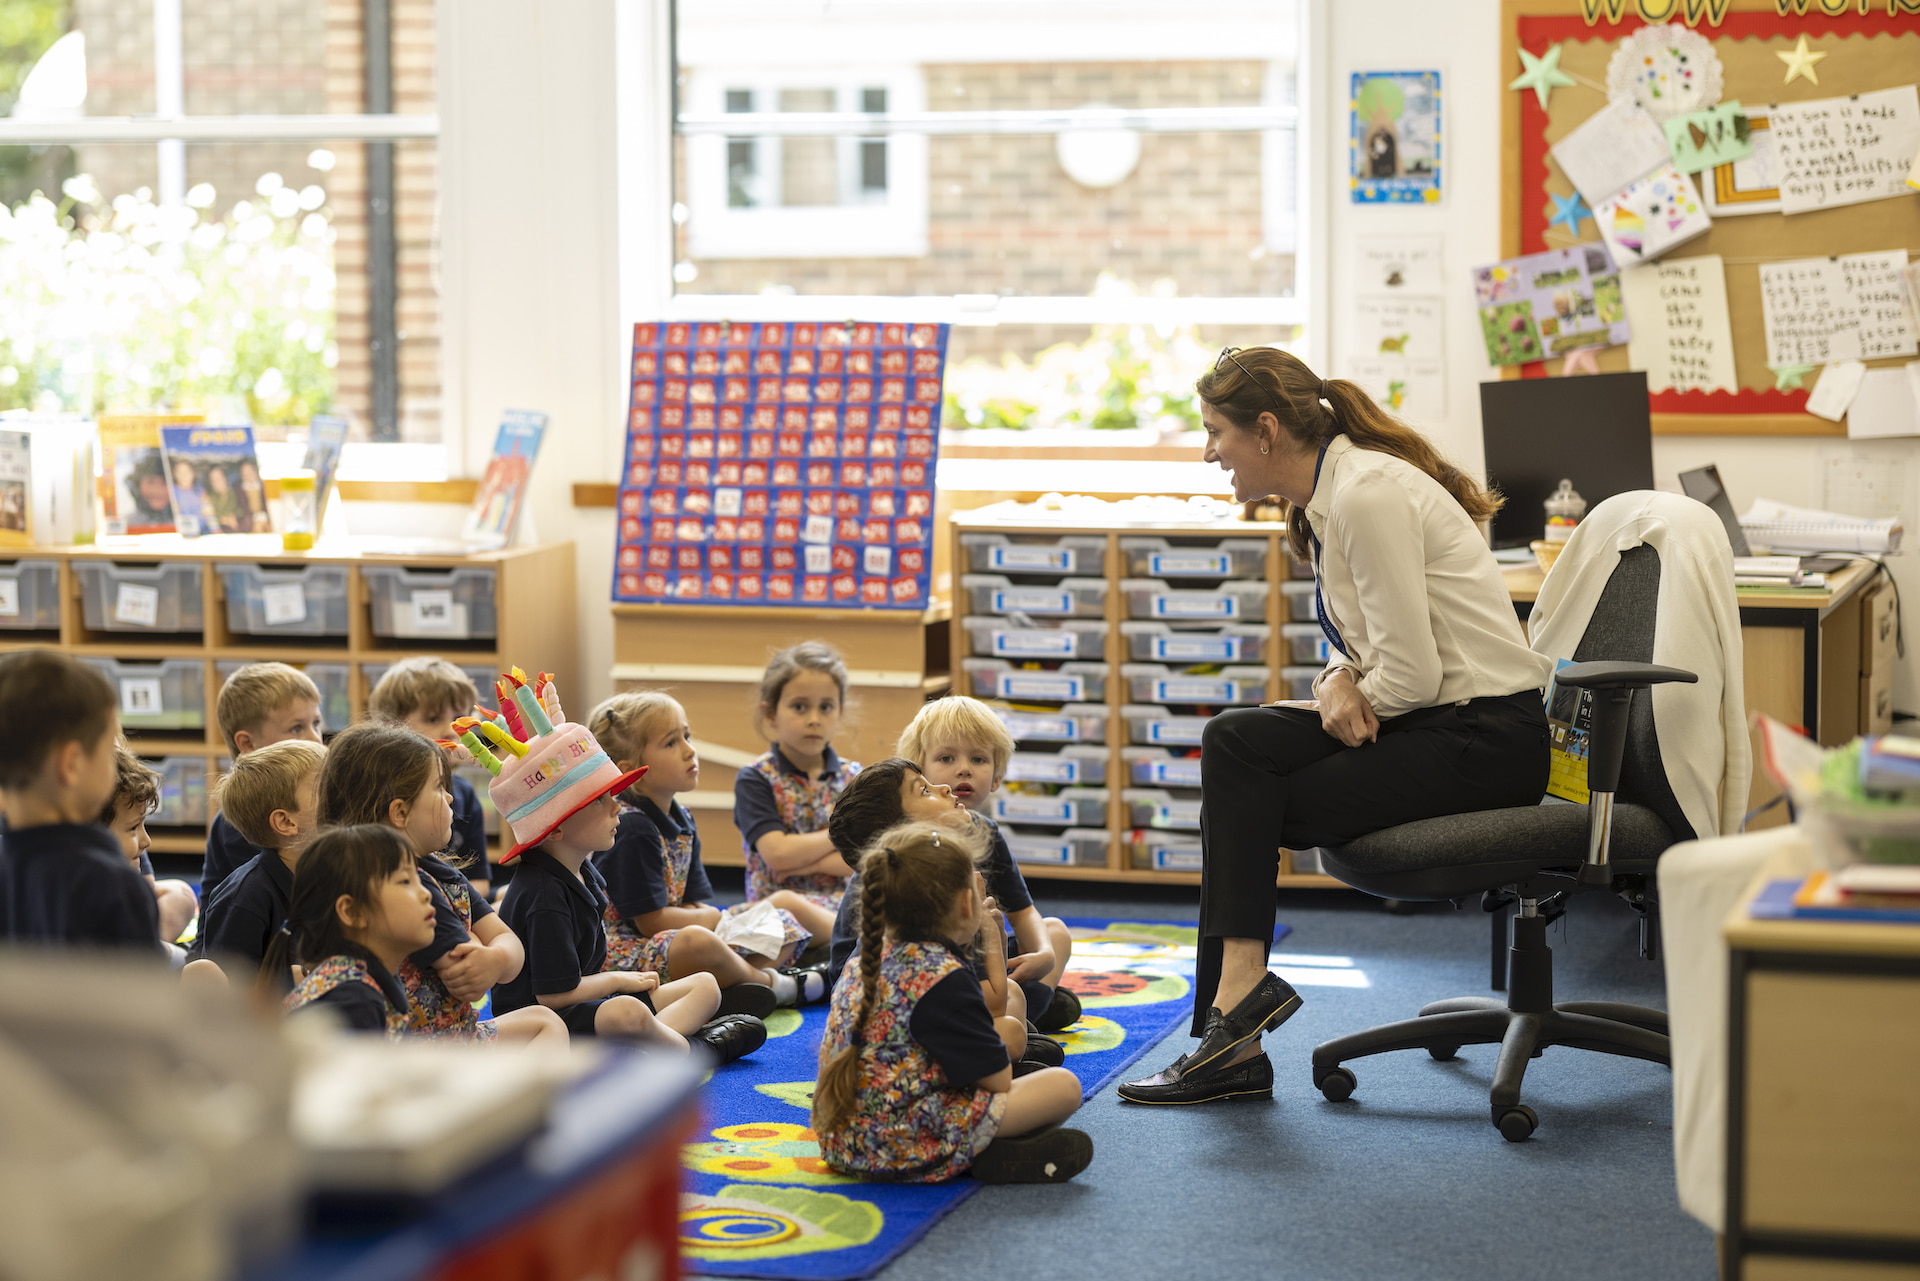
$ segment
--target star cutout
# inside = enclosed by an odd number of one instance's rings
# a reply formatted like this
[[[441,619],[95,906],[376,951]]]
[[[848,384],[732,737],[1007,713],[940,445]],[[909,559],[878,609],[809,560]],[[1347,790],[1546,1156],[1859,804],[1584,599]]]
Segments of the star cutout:
[[[1788,366],[1769,366],[1775,376],[1775,390],[1783,391],[1803,388],[1805,377],[1820,367],[1815,365],[1790,365]]]
[[[1558,64],[1562,47],[1558,43],[1548,48],[1542,56],[1537,57],[1523,49],[1519,51],[1524,67],[1523,74],[1509,84],[1510,91],[1531,88],[1535,93],[1539,104],[1544,110],[1548,105],[1550,92],[1555,87],[1575,85],[1574,79],[1559,69]]]
[[[1564,223],[1576,239],[1580,234],[1580,224],[1582,220],[1594,218],[1592,212],[1586,207],[1580,194],[1576,192],[1569,196],[1564,197],[1557,194],[1549,193],[1555,205],[1555,210],[1549,219],[1549,225]]]
[[[1803,76],[1813,84],[1819,85],[1815,64],[1829,55],[1824,52],[1810,52],[1807,45],[1807,38],[1803,33],[1798,39],[1795,49],[1790,52],[1775,51],[1775,55],[1787,65],[1785,83],[1791,84],[1797,76]]]
[[[1596,355],[1597,348],[1580,348],[1566,353],[1562,366],[1561,376],[1566,377],[1581,373],[1599,374]]]

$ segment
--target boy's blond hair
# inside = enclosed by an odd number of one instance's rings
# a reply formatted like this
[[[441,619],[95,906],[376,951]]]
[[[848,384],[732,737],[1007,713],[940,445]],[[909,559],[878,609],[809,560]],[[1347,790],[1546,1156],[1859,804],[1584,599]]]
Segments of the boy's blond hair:
[[[143,815],[151,814],[161,802],[160,775],[150,768],[131,751],[123,740],[117,740],[115,746],[116,787],[113,794],[105,804],[99,822],[111,826],[117,817],[117,810],[122,804],[139,809]]]
[[[456,716],[469,714],[477,699],[476,687],[465,671],[443,658],[423,656],[403,659],[389,667],[369,695],[368,706],[370,714],[403,723],[414,714],[425,713],[435,714],[452,708]]]
[[[281,841],[269,820],[275,811],[298,812],[298,789],[304,781],[318,774],[326,758],[326,748],[308,740],[285,740],[256,749],[236,758],[230,771],[214,784],[213,797],[230,824],[251,844],[264,849],[279,849]]]
[[[277,712],[299,699],[321,700],[318,688],[305,673],[284,663],[270,661],[246,664],[227,677],[218,696],[215,713],[224,737],[235,758],[241,755],[235,736],[241,731],[256,732]]]
[[[952,695],[926,703],[901,735],[896,746],[896,755],[924,767],[928,750],[939,744],[951,742],[959,745],[984,747],[991,753],[995,780],[1003,778],[1014,747],[1014,741],[1002,722],[987,704],[968,696]]]
[[[616,694],[594,707],[587,720],[587,729],[614,761],[640,762],[647,744],[667,716],[684,712],[680,704],[667,693],[656,691],[629,691]]]

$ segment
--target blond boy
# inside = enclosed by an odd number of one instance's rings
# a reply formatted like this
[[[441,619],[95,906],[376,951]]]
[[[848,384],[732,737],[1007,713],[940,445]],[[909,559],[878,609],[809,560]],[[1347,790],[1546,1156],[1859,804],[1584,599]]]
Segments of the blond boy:
[[[471,715],[478,696],[473,682],[461,668],[439,657],[412,657],[389,666],[369,696],[369,711],[376,717],[398,723],[434,741],[456,739],[451,725],[455,718]],[[453,816],[452,839],[444,855],[454,865],[463,869],[479,895],[490,896],[493,877],[489,861],[484,810],[474,787],[457,774],[453,778],[452,798]]]
[[[216,704],[216,718],[236,762],[252,751],[278,742],[294,740],[318,744],[322,739],[321,697],[313,681],[297,669],[279,662],[263,662],[244,665],[225,680]],[[213,891],[240,866],[265,851],[242,836],[222,811],[210,827],[200,892],[203,902],[210,899]]]
[[[294,871],[303,848],[312,838],[316,824],[316,787],[326,750],[317,743],[295,739],[263,746],[241,756],[218,786],[222,814],[249,844],[263,850],[224,880],[208,897],[190,957],[243,957],[255,970],[284,922],[290,904]]]

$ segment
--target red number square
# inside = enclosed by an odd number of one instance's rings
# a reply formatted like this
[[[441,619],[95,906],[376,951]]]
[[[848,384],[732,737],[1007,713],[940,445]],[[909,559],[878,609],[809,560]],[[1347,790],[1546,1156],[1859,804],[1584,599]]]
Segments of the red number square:
[[[778,427],[778,412],[777,407],[769,405],[755,407],[751,424],[752,429],[757,432],[761,431],[772,432]]]
[[[781,460],[775,462],[773,466],[773,483],[777,485],[793,485],[799,483],[799,463],[789,460]]]
[[[811,322],[801,322],[794,325],[792,331],[792,342],[796,345],[813,346],[816,342],[817,326]]]
[[[860,598],[863,603],[873,605],[884,605],[888,602],[889,592],[889,584],[885,578],[862,578],[860,585]]]
[[[899,450],[898,437],[889,432],[875,435],[870,439],[869,452],[873,458],[897,458]]]
[[[815,372],[814,368],[815,354],[810,348],[796,348],[790,352],[785,371],[790,374],[809,375]]]
[[[771,346],[775,347],[784,345],[786,338],[786,328],[784,324],[778,323],[764,323],[760,325],[758,343],[764,347]]]
[[[732,573],[722,572],[709,574],[707,587],[709,596],[716,599],[732,599],[734,592],[734,579]]]
[[[632,389],[633,401],[635,405],[650,405],[658,399],[658,390],[657,383],[651,380],[634,382]]]
[[[684,403],[688,398],[688,383],[686,379],[669,377],[662,381],[662,390],[661,394],[663,401],[670,403]]]
[[[676,434],[664,434],[657,437],[657,451],[660,458],[677,458],[684,457],[686,452],[686,441],[684,436]]]
[[[830,490],[807,491],[805,502],[805,512],[809,515],[833,515],[834,492]]]
[[[892,592],[895,602],[907,602],[917,599],[920,593],[919,584],[917,578],[909,577],[895,578],[892,582]]]
[[[938,325],[929,323],[921,323],[913,326],[909,339],[911,344],[918,347],[934,346],[938,341]]]
[[[861,541],[862,525],[858,517],[852,516],[846,516],[839,519],[835,535],[837,540],[851,543]]]
[[[662,517],[651,520],[650,527],[651,531],[650,535],[651,539],[657,542],[671,543],[675,538],[675,522],[670,517]]]
[[[700,346],[717,346],[722,340],[723,331],[720,324],[705,321],[697,326],[694,342]]]
[[[809,575],[803,578],[802,589],[802,600],[809,602],[823,602],[829,600],[829,579],[823,575]]]
[[[645,496],[637,491],[628,491],[620,493],[619,500],[619,510],[623,516],[636,516],[642,514],[645,509]]]
[[[742,464],[736,461],[728,461],[717,464],[715,471],[715,483],[724,486],[738,486],[742,484]]]
[[[681,570],[698,570],[701,566],[702,559],[700,547],[695,546],[684,546],[676,549],[675,567]]]
[[[642,590],[645,595],[660,597],[668,594],[668,576],[663,573],[650,573],[643,576],[642,581]]]
[[[905,418],[907,428],[911,431],[928,432],[932,431],[932,410],[923,404],[907,407]],[[934,399],[938,398],[937,388]]]
[[[905,497],[905,514],[910,517],[925,517],[931,515],[933,508],[933,496],[929,490],[909,490]]]
[[[737,549],[737,565],[740,570],[759,570],[766,568],[766,550],[758,546],[742,546]]]
[[[702,489],[690,489],[685,491],[681,509],[688,514],[703,515],[709,514],[712,509],[712,495],[710,490]]]
[[[729,570],[733,568],[734,560],[733,548],[716,546],[708,548],[707,559],[707,567],[711,570]]]
[[[836,494],[833,512],[835,516],[859,515],[861,507],[861,495],[855,491]]]
[[[659,326],[655,323],[636,323],[635,328],[635,346],[650,346],[656,344],[659,339]]]
[[[652,351],[640,351],[635,353],[633,361],[633,376],[637,378],[651,378],[657,374],[659,365],[658,354]]]
[[[792,546],[775,546],[769,549],[770,563],[775,570],[792,570],[798,568],[798,551]]]
[[[868,519],[860,528],[860,540],[869,545],[885,545],[889,540],[889,522],[884,519]]]
[[[652,420],[650,411],[646,408],[635,406],[632,411],[630,423],[632,431],[636,434],[642,434],[652,432]]]
[[[837,601],[856,599],[858,591],[858,583],[854,574],[835,574],[831,580],[832,598]]]
[[[782,490],[775,495],[774,513],[779,516],[788,517],[797,517],[805,513],[805,503],[801,490]]]
[[[634,542],[639,540],[642,536],[644,525],[638,518],[628,518],[620,521],[619,532],[621,542]]]
[[[818,373],[837,375],[844,372],[845,356],[844,350],[824,350],[819,354]]]
[[[773,574],[766,579],[766,594],[768,599],[783,600],[792,600],[794,595],[793,575],[789,574]]]
[[[815,388],[815,400],[819,402],[836,402],[841,399],[843,384],[841,379],[836,377],[826,377],[817,380]]]
[[[655,514],[672,515],[677,511],[677,490],[669,488],[660,488],[650,492],[648,500],[649,510]]]
[[[910,355],[904,351],[882,351],[880,359],[880,371],[885,375],[902,375],[908,372]]]
[[[841,464],[840,482],[843,486],[856,488],[866,486],[866,466],[864,462],[854,461]]]
[[[884,406],[879,411],[878,426],[881,431],[899,431],[903,424],[903,417],[902,410],[896,406]]]
[[[934,439],[930,434],[918,433],[909,433],[905,438],[905,452],[907,457],[925,459],[932,456],[934,449]]]
[[[773,536],[776,541],[788,543],[797,542],[799,537],[800,527],[798,517],[779,517],[774,520]]]
[[[688,372],[689,366],[687,353],[680,351],[668,351],[663,354],[661,365],[663,373],[670,375],[678,375],[683,376]]]
[[[768,465],[764,462],[748,462],[742,469],[741,483],[745,485],[764,485],[768,483],[769,475]]]
[[[901,464],[901,484],[910,486],[925,485],[927,468],[925,461],[908,461]]]
[[[814,458],[831,458],[836,455],[838,446],[837,438],[831,431],[811,433],[808,440],[808,456]]]
[[[916,575],[923,571],[926,563],[925,558],[926,554],[924,550],[919,548],[909,548],[898,551],[898,566],[902,572]]]
[[[751,324],[743,322],[735,322],[728,327],[725,340],[730,346],[746,346],[751,344],[753,339],[753,328]]]
[[[776,454],[781,457],[798,458],[806,453],[806,437],[803,431],[782,430],[776,437]]]
[[[681,542],[705,542],[705,528],[703,522],[697,517],[682,517],[675,525],[675,537]]]
[[[780,389],[780,379],[776,377],[764,377],[754,380],[754,399],[758,402],[765,403],[778,402]]]
[[[765,584],[763,576],[757,573],[744,573],[738,576],[736,587],[736,599],[758,599],[764,594]]]
[[[687,462],[685,470],[685,483],[690,486],[708,486],[712,485],[711,464],[703,460]]]
[[[877,329],[875,323],[854,323],[851,330],[849,341],[855,346],[870,346],[876,341]]]
[[[698,599],[704,595],[704,581],[698,573],[680,574],[675,584],[674,596],[679,599]]]
[[[646,487],[652,483],[652,465],[645,461],[637,461],[629,465],[627,473],[627,484],[636,487]]]
[[[744,423],[744,414],[742,408],[736,405],[721,406],[718,418],[718,422],[721,429],[727,431],[739,431]]]
[[[751,372],[751,358],[749,352],[733,348],[724,354],[721,364],[721,373],[729,375],[747,374]]]
[[[736,518],[732,517],[721,516],[716,518],[713,536],[716,541],[729,542],[737,541],[738,536],[738,523]]]
[[[921,521],[913,517],[894,522],[895,542],[902,545],[917,544],[925,540],[925,530]]]
[[[722,395],[724,401],[734,404],[745,403],[751,399],[751,381],[744,377],[729,377],[724,380]]]
[[[869,478],[869,484],[877,488],[891,487],[895,482],[896,465],[889,462],[874,462],[871,467]]]
[[[844,427],[849,432],[864,433],[871,427],[871,411],[864,407],[853,407],[845,410],[844,417]]]
[[[863,403],[873,400],[873,387],[871,378],[854,376],[848,378],[845,384],[847,401],[853,403]]]
[[[683,322],[676,322],[667,324],[666,329],[665,343],[669,346],[685,346],[689,344],[691,336],[691,326]]]
[[[842,544],[837,544],[831,548],[831,566],[834,571],[849,571],[855,569],[858,562],[857,555],[853,547]]]
[[[754,357],[753,370],[754,374],[773,375],[779,375],[782,371],[779,351],[761,351]]]
[[[941,371],[941,356],[937,351],[921,350],[913,353],[911,367],[913,373],[919,375],[938,375]]]
[[[740,542],[756,542],[765,538],[765,529],[764,518],[742,518],[738,523],[738,536]]]
[[[903,345],[907,340],[908,329],[904,323],[892,322],[882,325],[879,341],[884,345],[893,346]]]
[[[829,486],[833,484],[834,478],[834,465],[829,462],[813,462],[808,465],[807,476],[807,484],[815,486]]]
[[[677,461],[663,461],[657,465],[657,481],[660,486],[677,486],[682,483],[683,464]]]
[[[838,409],[829,405],[815,407],[810,416],[810,427],[814,432],[830,434],[838,430]]]

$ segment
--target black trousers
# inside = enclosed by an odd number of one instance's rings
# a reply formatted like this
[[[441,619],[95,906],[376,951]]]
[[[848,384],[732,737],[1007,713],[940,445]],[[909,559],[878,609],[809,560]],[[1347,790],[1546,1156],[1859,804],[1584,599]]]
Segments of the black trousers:
[[[1337,845],[1374,831],[1425,818],[1536,803],[1548,784],[1548,729],[1539,691],[1421,709],[1381,722],[1377,741],[1349,749],[1321,728],[1319,713],[1302,709],[1257,707],[1222,712],[1206,723],[1202,745],[1202,809],[1203,871],[1193,1034],[1199,1036],[1219,982],[1223,938],[1270,939],[1277,911],[1275,884],[1280,850]]]

